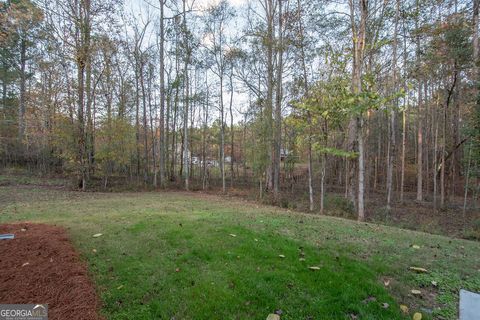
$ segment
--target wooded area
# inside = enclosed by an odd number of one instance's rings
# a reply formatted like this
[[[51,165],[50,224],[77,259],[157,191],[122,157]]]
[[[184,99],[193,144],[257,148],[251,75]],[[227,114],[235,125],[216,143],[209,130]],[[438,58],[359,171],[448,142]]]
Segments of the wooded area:
[[[359,220],[365,220],[365,197],[379,193],[386,208],[405,201],[433,202],[434,211],[459,202],[464,211],[477,207],[480,188],[480,133],[479,0],[338,0],[268,0],[232,1],[148,0],[135,2],[136,10],[118,0],[8,0],[0,4],[1,84],[0,156],[2,167],[23,167],[35,172],[75,177],[79,189],[88,190],[99,184],[106,190],[114,183],[141,184],[157,188],[180,187],[190,190],[217,188],[225,193],[234,188],[247,188],[279,205],[291,193],[308,194],[309,210],[323,212],[325,193],[330,192],[344,195],[353,204]]]

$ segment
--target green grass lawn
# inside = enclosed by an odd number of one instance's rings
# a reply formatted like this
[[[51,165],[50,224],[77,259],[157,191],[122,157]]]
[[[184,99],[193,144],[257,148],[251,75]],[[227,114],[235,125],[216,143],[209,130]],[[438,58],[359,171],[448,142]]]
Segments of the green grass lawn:
[[[102,313],[109,319],[263,319],[269,314],[281,309],[283,319],[411,319],[414,312],[422,312],[424,319],[456,319],[459,287],[480,291],[480,243],[328,217],[299,214],[280,209],[237,200],[183,193],[132,193],[112,194],[67,192],[49,188],[0,186],[0,222],[29,221],[61,225],[67,228],[74,244],[87,262],[103,303]],[[429,269],[428,274],[417,274],[407,269],[411,266]],[[410,315],[402,315],[399,304],[408,305]],[[417,298],[409,292],[413,289],[421,290],[422,296]],[[92,238],[95,233],[103,233],[100,238]],[[309,270],[311,266],[320,267],[317,271]]]

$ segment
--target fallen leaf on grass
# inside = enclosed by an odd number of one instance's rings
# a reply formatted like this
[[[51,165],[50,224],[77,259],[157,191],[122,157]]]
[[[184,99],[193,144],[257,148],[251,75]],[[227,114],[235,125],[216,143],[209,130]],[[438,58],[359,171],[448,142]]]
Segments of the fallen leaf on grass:
[[[285,259],[285,255],[281,254],[278,256],[283,259],[284,257]]]
[[[232,234],[229,235],[232,237],[236,237],[238,235]]]
[[[417,313],[414,314],[412,319],[415,320],[421,320],[422,318],[422,314],[417,312]]]
[[[386,309],[389,308],[389,304],[387,303],[383,303],[382,306],[382,308]]]
[[[409,270],[419,273],[428,273],[428,270],[424,268],[418,267],[409,267]]]
[[[119,290],[123,288],[125,286],[121,285],[117,287],[117,290]]]
[[[93,237],[96,238],[97,238],[103,235],[102,233],[96,233],[98,234],[94,234]]]
[[[409,310],[409,308],[405,305],[400,305],[400,307],[401,311],[405,314],[408,314]]]
[[[97,250],[96,249],[92,249],[93,254],[94,253],[97,253]]]
[[[413,289],[412,291],[411,289],[411,293],[414,295],[421,295],[421,291],[419,290]]]
[[[414,249],[420,249],[420,246],[418,245],[412,245],[411,247]]]
[[[320,267],[316,266],[312,266],[310,267],[309,268],[309,269],[315,271],[320,270]]]
[[[276,314],[269,314],[266,320],[280,320],[280,316]]]
[[[431,281],[431,284],[435,287],[439,286],[438,285],[438,282],[436,281]]]

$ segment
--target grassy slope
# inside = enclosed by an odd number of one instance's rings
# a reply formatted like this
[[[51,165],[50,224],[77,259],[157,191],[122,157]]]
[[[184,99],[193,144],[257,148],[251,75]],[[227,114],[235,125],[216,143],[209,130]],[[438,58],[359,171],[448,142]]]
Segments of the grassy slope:
[[[456,319],[457,292],[460,287],[480,291],[480,243],[473,242],[333,218],[304,215],[236,200],[224,200],[214,197],[180,193],[87,194],[32,188],[0,187],[1,222],[25,220],[60,224],[68,228],[75,244],[88,262],[104,302],[104,313],[108,319],[265,319],[267,314],[279,309],[283,311],[282,319],[350,319],[352,313],[362,319],[402,319],[397,303],[408,304],[412,313],[423,307],[432,308],[434,318]],[[410,265],[430,269],[430,274],[418,275],[407,270]],[[410,289],[421,289],[423,298],[411,297]],[[310,271],[307,266],[321,266],[321,271]],[[380,279],[392,279],[386,288]],[[101,238],[91,238],[94,233],[104,233]],[[299,261],[301,251],[305,254],[305,262]],[[377,301],[365,302],[368,297],[375,297]],[[431,285],[431,280],[438,282],[438,289]],[[411,248],[412,244],[420,245],[420,249]],[[388,308],[381,308],[386,301]]]

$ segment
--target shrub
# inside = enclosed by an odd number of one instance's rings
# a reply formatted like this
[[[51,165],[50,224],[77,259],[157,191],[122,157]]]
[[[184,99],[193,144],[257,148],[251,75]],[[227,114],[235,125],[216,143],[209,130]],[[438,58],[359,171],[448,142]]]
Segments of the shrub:
[[[325,195],[325,209],[329,215],[341,217],[351,219],[356,219],[356,215],[354,206],[352,202],[345,198],[341,196],[335,195]]]
[[[470,227],[467,231],[465,235],[466,238],[476,240],[480,240],[480,219],[477,219],[473,221],[471,226]]]

